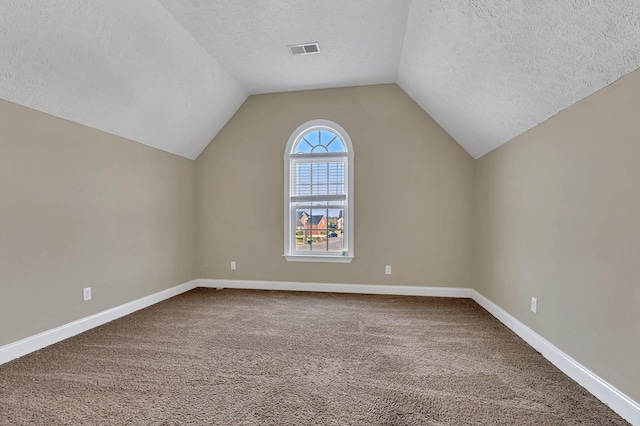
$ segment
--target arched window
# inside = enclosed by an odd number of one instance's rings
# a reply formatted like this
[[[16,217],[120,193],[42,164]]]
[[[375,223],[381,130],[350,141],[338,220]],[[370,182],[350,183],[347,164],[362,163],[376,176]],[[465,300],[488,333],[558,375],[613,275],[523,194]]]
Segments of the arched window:
[[[353,149],[351,141],[345,130],[336,123],[325,120],[312,120],[298,127],[290,137],[284,155],[285,181],[284,256],[290,261],[351,262],[354,256],[353,209]]]

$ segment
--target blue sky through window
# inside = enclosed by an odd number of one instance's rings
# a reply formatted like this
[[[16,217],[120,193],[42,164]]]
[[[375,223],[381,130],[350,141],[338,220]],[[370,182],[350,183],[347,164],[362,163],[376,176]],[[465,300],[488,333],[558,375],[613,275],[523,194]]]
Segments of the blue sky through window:
[[[323,153],[321,152],[339,153],[346,152],[345,145],[339,136],[332,132],[327,130],[312,130],[300,138],[294,150],[294,153]]]

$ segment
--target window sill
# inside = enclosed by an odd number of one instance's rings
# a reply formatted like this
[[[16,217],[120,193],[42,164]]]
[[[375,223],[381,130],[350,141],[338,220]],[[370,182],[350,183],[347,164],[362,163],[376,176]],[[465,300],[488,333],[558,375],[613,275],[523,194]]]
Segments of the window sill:
[[[305,255],[283,255],[287,261],[298,262],[314,262],[337,263],[351,263],[355,256],[339,256]]]

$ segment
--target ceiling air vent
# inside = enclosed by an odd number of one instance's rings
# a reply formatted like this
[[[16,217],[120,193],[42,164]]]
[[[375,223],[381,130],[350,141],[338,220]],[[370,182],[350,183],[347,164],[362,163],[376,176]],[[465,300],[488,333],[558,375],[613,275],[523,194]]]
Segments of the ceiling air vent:
[[[288,46],[289,49],[292,55],[296,56],[301,55],[317,54],[321,52],[320,51],[319,45],[316,41],[316,43],[308,43]]]

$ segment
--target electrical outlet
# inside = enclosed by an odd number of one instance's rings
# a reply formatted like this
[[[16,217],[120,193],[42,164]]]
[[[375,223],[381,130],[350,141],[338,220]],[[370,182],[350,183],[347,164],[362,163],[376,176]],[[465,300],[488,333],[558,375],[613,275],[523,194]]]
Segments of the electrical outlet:
[[[91,300],[92,296],[91,295],[91,287],[87,287],[89,288],[83,288],[83,301],[87,301]]]
[[[391,275],[392,271],[391,272],[391,267],[390,265],[386,265],[385,268],[385,274],[390,275]]]
[[[531,299],[531,312],[536,313],[537,313],[537,298],[533,297]]]
[[[236,270],[236,263],[235,261],[231,261],[230,264],[231,270]]]

